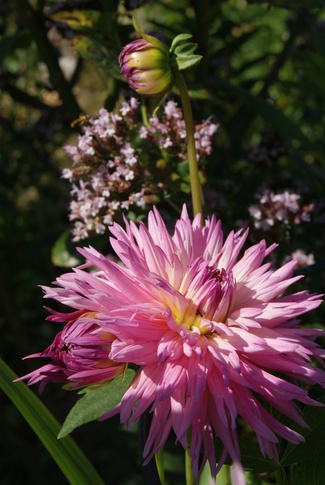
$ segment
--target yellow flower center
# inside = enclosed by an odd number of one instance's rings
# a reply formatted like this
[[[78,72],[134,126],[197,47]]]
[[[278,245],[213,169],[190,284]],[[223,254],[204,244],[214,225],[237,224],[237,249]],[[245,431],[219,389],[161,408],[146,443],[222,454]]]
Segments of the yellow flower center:
[[[177,324],[180,325],[184,325],[184,327],[188,330],[192,330],[194,326],[200,330],[202,317],[201,315],[197,313],[191,301],[186,309],[185,313],[181,314],[183,313],[178,309],[176,309],[173,313],[174,318]]]

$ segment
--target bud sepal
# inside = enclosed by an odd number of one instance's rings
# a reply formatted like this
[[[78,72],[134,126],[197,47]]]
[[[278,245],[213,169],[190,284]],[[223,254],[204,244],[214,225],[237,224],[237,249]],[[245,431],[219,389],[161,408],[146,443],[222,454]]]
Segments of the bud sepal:
[[[172,56],[173,60],[176,64],[179,71],[188,69],[196,66],[201,62],[202,56],[194,53],[198,46],[196,43],[186,42],[188,40],[193,37],[191,36],[193,35],[184,33],[185,34],[180,34],[175,37],[172,42],[171,47],[169,52]]]

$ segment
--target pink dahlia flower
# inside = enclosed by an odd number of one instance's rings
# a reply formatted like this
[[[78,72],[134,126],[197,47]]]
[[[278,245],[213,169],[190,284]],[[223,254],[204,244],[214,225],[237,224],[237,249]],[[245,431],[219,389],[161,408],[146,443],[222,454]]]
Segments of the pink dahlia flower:
[[[170,235],[157,209],[149,214],[148,228],[126,221],[126,230],[116,224],[111,228],[111,245],[125,266],[118,265],[91,248],[79,250],[100,271],[90,274],[81,267],[57,280],[58,288],[46,291],[46,295],[81,312],[88,311],[87,322],[93,318],[102,331],[114,336],[108,358],[116,364],[130,363],[138,367],[137,373],[118,406],[104,415],[102,420],[120,412],[121,421],[130,427],[147,409],[151,413],[152,419],[144,451],[146,462],[163,446],[172,429],[178,441],[186,448],[188,432],[191,427],[190,452],[193,473],[196,479],[208,459],[214,477],[229,454],[234,462],[241,461],[236,428],[236,417],[241,416],[256,434],[262,453],[277,459],[276,443],[279,435],[293,444],[303,440],[302,436],[277,420],[261,403],[267,403],[301,425],[306,425],[295,402],[317,405],[297,383],[325,385],[325,372],[311,364],[313,358],[321,362],[325,354],[313,340],[323,333],[319,330],[299,327],[297,317],[317,307],[321,303],[320,295],[311,295],[306,291],[284,296],[285,290],[301,277],[292,277],[296,261],[291,261],[275,272],[263,260],[276,246],[266,247],[265,240],[251,247],[239,257],[248,233],[231,232],[224,242],[220,223],[213,217],[207,220],[202,229],[200,215],[191,222],[184,206],[180,220],[176,222],[174,234]],[[215,457],[214,434],[225,444],[222,456]]]

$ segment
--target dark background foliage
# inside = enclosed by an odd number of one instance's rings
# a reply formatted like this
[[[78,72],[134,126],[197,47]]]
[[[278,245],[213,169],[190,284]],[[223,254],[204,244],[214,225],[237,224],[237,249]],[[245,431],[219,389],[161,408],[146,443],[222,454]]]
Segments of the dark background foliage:
[[[248,207],[256,202],[254,196],[265,183],[274,190],[289,189],[300,194],[304,202],[316,205],[310,222],[288,228],[280,226],[266,233],[251,230],[251,243],[263,237],[270,243],[281,240],[277,263],[293,250],[301,249],[314,254],[315,265],[302,270],[307,277],[295,287],[324,293],[325,152],[324,148],[325,60],[325,1],[285,0],[268,1],[228,0],[95,1],[2,0],[0,7],[0,264],[0,356],[21,376],[34,368],[35,364],[21,359],[48,346],[57,331],[55,325],[46,323],[41,291],[38,285],[48,285],[65,270],[52,263],[52,248],[59,237],[69,226],[67,215],[69,188],[61,176],[61,168],[71,164],[63,149],[64,143],[72,143],[80,127],[70,125],[81,113],[94,115],[102,105],[112,110],[118,100],[132,95],[119,73],[117,58],[121,49],[132,37],[132,14],[144,31],[154,33],[168,44],[178,33],[189,32],[193,35],[203,59],[198,69],[185,75],[191,92],[194,115],[197,122],[210,116],[220,125],[214,144],[214,151],[206,166],[207,182],[205,188],[208,212],[222,218],[224,230],[250,223]],[[5,395],[1,392],[0,483],[6,485],[63,483],[64,477]],[[137,450],[137,431],[120,428],[118,417],[106,422],[87,425],[77,430],[73,436],[98,470],[106,483],[128,485],[142,483]],[[42,399],[61,423],[76,399],[75,395],[53,385],[46,388]],[[167,454],[168,484],[183,483],[182,452],[178,449]],[[324,309],[304,317],[303,323],[323,327]],[[252,483],[262,483],[266,476],[257,474]],[[320,397],[320,391],[315,389],[315,397]],[[317,480],[325,480],[319,472]]]

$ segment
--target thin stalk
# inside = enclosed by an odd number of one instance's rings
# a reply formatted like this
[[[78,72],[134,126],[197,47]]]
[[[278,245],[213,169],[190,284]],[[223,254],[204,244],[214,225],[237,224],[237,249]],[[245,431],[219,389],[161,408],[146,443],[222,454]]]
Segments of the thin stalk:
[[[219,472],[217,476],[217,485],[229,485],[230,481],[229,476],[229,465],[223,465]],[[235,485],[237,484],[232,484]]]
[[[289,481],[285,470],[284,468],[277,468],[276,473],[276,485],[289,485]]]
[[[143,98],[141,98],[141,110],[142,120],[145,127],[149,128],[150,125],[149,124],[148,120],[146,107],[145,102]]]
[[[190,455],[190,446],[192,430],[190,427],[187,434],[187,448],[185,451],[185,471],[186,485],[193,485],[194,483],[194,478],[191,467],[191,463],[192,461]]]
[[[193,485],[194,483],[194,477],[191,468],[191,463],[190,450],[188,446],[187,449],[185,451],[185,471],[186,485]]]
[[[282,485],[282,473],[280,468],[279,467],[276,471],[276,485]]]
[[[184,78],[176,68],[174,73],[178,87],[179,87],[182,104],[183,108],[186,130],[187,150],[189,166],[192,199],[194,216],[199,213],[202,213],[202,205],[203,198],[201,190],[201,186],[199,180],[198,164],[197,164],[195,144],[194,133],[194,127],[192,111],[190,101],[186,84]]]
[[[160,479],[161,485],[164,485],[165,483],[165,479],[164,460],[164,448],[162,447],[155,455],[156,464],[158,472],[159,477]]]

